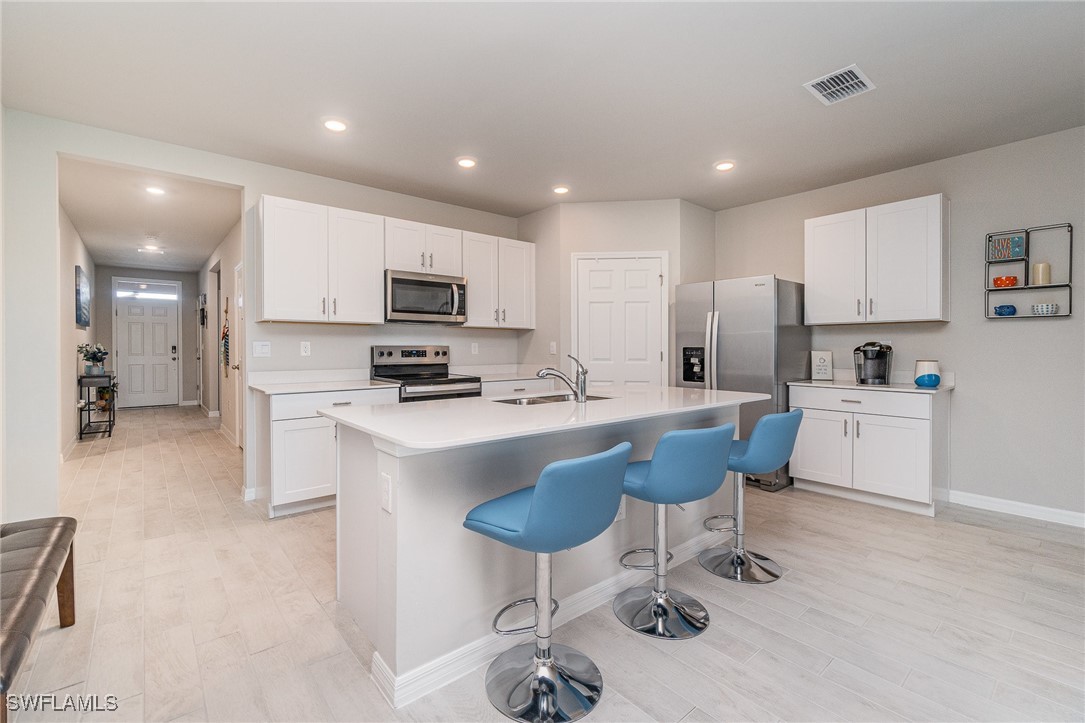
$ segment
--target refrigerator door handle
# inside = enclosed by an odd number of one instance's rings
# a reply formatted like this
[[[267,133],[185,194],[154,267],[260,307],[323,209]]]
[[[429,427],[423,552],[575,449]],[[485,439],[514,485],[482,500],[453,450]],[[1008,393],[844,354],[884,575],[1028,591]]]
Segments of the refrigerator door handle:
[[[704,355],[702,361],[704,365],[705,389],[712,389],[712,371],[713,367],[711,345],[712,336],[711,329],[713,312],[706,312],[706,319],[704,345]]]
[[[714,311],[709,314],[710,319],[709,321],[710,337],[709,344],[712,351],[711,356],[711,364],[707,370],[711,375],[711,385],[709,388],[715,390],[719,388],[718,371],[718,366],[716,358],[718,339],[719,315],[719,311]]]

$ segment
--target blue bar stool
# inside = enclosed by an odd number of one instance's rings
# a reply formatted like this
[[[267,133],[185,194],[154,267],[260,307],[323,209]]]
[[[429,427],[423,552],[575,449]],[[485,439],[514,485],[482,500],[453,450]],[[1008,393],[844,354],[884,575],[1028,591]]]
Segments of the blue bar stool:
[[[765,415],[756,424],[748,441],[738,439],[732,447],[727,469],[736,472],[733,515],[715,515],[704,520],[705,529],[716,532],[734,532],[734,539],[731,548],[714,548],[702,551],[697,558],[701,566],[714,575],[739,582],[756,584],[772,582],[781,576],[782,570],[773,560],[744,548],[744,501],[745,475],[773,472],[783,466],[791,458],[802,416],[802,409],[796,409],[791,412]],[[732,519],[732,525],[721,528],[710,526],[713,520]]]
[[[544,468],[535,486],[524,488],[478,505],[467,514],[464,527],[521,550],[535,553],[535,596],[508,604],[496,614],[492,626],[496,634],[507,635],[535,632],[535,642],[516,646],[498,656],[487,670],[486,689],[490,702],[507,717],[523,721],[575,721],[590,712],[601,698],[602,678],[597,666],[585,655],[567,646],[550,643],[553,615],[559,606],[551,597],[551,553],[582,545],[605,531],[614,521],[622,497],[622,482],[632,445],[626,441],[603,453],[551,463]],[[528,603],[535,604],[535,625],[516,629],[500,629],[497,622],[508,610]]]
[[[628,569],[652,569],[655,575],[654,584],[627,589],[614,598],[613,609],[616,617],[629,628],[649,636],[668,639],[688,639],[700,634],[709,624],[708,612],[700,602],[685,593],[668,589],[666,583],[669,561],[673,556],[667,549],[666,505],[690,502],[708,497],[719,489],[726,477],[728,457],[735,431],[735,424],[726,424],[716,428],[672,431],[662,435],[650,460],[630,463],[625,473],[624,490],[625,494],[654,504],[654,547],[631,550],[621,556],[619,563]],[[624,558],[637,553],[653,553],[653,565],[628,565]]]

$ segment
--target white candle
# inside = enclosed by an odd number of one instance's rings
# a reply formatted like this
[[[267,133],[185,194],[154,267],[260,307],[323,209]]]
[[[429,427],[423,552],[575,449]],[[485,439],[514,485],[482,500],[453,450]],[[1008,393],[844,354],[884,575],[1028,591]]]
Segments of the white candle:
[[[1051,283],[1050,278],[1050,264],[1046,262],[1034,263],[1032,269],[1032,274],[1031,285],[1045,285]]]

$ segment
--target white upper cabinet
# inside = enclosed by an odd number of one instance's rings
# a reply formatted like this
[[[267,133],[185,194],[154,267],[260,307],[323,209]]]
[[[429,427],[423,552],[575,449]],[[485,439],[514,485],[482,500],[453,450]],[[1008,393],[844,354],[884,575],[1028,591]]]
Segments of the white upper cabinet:
[[[805,316],[807,324],[863,323],[949,320],[948,211],[946,199],[940,194],[807,220],[805,224]]]
[[[426,273],[426,225],[416,222],[390,218],[385,218],[385,256],[386,268],[421,273]]]
[[[335,208],[328,208],[328,294],[331,299],[328,320],[343,323],[383,323],[383,316],[384,222],[383,216]]]
[[[261,200],[261,219],[262,243],[258,243],[258,277],[261,282],[259,320],[323,321],[327,319],[328,290],[328,214],[325,206],[264,195]]]
[[[498,297],[500,304],[500,326],[510,328],[535,329],[535,244],[502,238],[499,243],[498,266]]]
[[[866,210],[862,209],[805,220],[805,324],[856,322],[865,320],[866,276],[865,251],[866,223]]]
[[[426,225],[426,249],[427,273],[455,276],[463,276],[462,243],[462,230]]]
[[[454,276],[463,276],[462,231],[458,230],[398,219],[387,218],[385,226],[385,258],[388,269]]]
[[[264,195],[260,205],[260,228],[257,246],[257,262],[260,306],[258,321],[340,322],[345,323],[383,323],[383,217]]]
[[[468,288],[467,304],[468,310],[466,326],[473,327],[499,327],[500,308],[498,298],[498,237],[470,232],[463,232],[463,275],[467,278]]]
[[[468,318],[466,327],[513,328],[530,329],[535,327],[535,251],[534,244],[464,231],[463,238],[463,263],[468,285]]]

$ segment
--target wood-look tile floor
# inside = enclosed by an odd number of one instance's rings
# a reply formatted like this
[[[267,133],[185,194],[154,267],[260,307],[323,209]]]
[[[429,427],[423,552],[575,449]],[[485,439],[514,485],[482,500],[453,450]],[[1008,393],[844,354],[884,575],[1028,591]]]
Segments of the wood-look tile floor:
[[[785,577],[771,585],[745,586],[714,578],[691,561],[673,571],[670,584],[705,601],[712,618],[710,629],[694,641],[657,642],[632,633],[615,621],[608,604],[556,628],[555,641],[574,645],[595,660],[605,676],[604,700],[588,721],[820,720],[1077,720],[1085,719],[1085,580],[1082,530],[949,505],[932,519],[791,490],[773,495],[749,491],[748,545],[785,565]],[[82,714],[86,721],[263,721],[505,720],[485,701],[482,668],[401,710],[389,709],[368,675],[372,647],[335,600],[333,511],[326,510],[268,522],[261,504],[241,502],[241,456],[194,407],[120,412],[114,437],[83,443],[62,469],[62,512],[76,517],[77,625],[61,631],[53,606],[12,692],[115,695],[121,700],[117,712]],[[19,714],[12,720],[68,720],[79,716]]]

